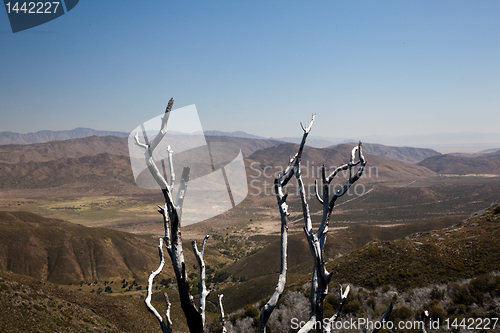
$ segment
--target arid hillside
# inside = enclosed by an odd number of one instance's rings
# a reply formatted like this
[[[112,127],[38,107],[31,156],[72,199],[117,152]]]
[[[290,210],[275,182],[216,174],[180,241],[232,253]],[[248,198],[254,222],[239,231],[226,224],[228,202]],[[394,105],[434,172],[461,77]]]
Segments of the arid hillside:
[[[486,154],[476,157],[460,157],[449,154],[430,157],[418,163],[418,165],[423,166],[437,173],[444,174],[481,174],[490,175],[488,174],[500,175],[500,156],[499,151],[495,153]]]
[[[59,220],[46,218],[27,212],[0,212],[0,269],[8,270],[18,274],[25,275],[52,282],[66,284],[83,282],[87,283],[97,280],[120,281],[124,279],[135,279],[146,280],[148,272],[157,265],[156,245],[153,239],[102,228],[90,228]]]
[[[429,157],[441,155],[440,153],[432,149],[423,148],[405,147],[394,147],[378,144],[367,143],[363,143],[363,149],[366,153],[386,158],[391,160],[395,160],[411,164],[415,164]]]

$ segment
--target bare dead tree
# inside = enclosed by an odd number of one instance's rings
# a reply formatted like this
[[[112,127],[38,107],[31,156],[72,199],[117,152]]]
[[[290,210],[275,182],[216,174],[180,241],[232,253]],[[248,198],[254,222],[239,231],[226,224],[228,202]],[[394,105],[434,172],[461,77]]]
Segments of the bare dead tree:
[[[352,149],[350,162],[337,168],[327,177],[325,166],[322,166],[322,196],[318,192],[318,187],[316,181],[316,196],[318,200],[323,206],[323,213],[321,223],[318,230],[314,232],[304,183],[301,173],[301,155],[308,135],[314,122],[315,116],[313,114],[310,124],[306,127],[302,126],[304,133],[299,149],[298,153],[294,156],[293,167],[288,177],[290,178],[294,174],[298,184],[302,207],[305,225],[304,229],[314,261],[313,277],[311,283],[311,311],[309,320],[300,330],[301,333],[308,332],[316,327],[318,332],[324,332],[323,325],[315,325],[318,321],[323,323],[323,308],[324,300],[328,293],[328,286],[331,279],[332,273],[327,271],[324,258],[324,248],[331,214],[337,199],[347,193],[352,184],[360,178],[366,165],[366,161],[362,153],[361,142]],[[342,170],[349,170],[349,178],[344,186],[330,197],[329,186],[334,177]],[[338,311],[330,320],[334,321],[340,312],[349,291],[349,287],[343,294],[341,290],[341,300]],[[358,171],[353,175],[351,169],[358,165]],[[354,161],[358,155],[358,161]]]
[[[189,173],[190,169],[186,167],[183,170],[177,195],[175,202],[172,196],[173,187],[175,180],[175,174],[173,171],[172,154],[172,150],[168,147],[168,155],[170,166],[170,173],[171,181],[169,185],[166,180],[158,169],[153,158],[153,152],[165,135],[167,131],[167,123],[173,104],[173,99],[170,99],[166,109],[164,117],[162,119],[160,131],[150,144],[140,142],[137,132],[135,138],[136,145],[144,149],[146,164],[152,176],[161,189],[164,197],[165,202],[164,206],[158,206],[158,211],[163,217],[165,234],[163,238],[168,253],[171,259],[177,283],[182,309],[186,317],[190,332],[195,333],[202,333],[204,328],[206,298],[208,294],[205,284],[205,265],[203,259],[204,250],[208,235],[204,239],[201,251],[198,251],[195,241],[193,243],[193,249],[200,267],[200,290],[199,305],[197,309],[191,294],[186,268],[182,245],[181,232],[181,222],[182,206],[189,179]],[[146,305],[149,310],[157,317],[164,332],[171,325],[169,315],[170,304],[166,296],[167,310],[167,322],[170,324],[165,324],[150,302],[151,296],[151,288],[154,278],[161,270],[163,266],[164,258],[157,271],[152,272],[148,281],[148,295]],[[164,242],[160,238],[160,248]],[[160,258],[164,252],[160,249]]]
[[[304,229],[314,261],[314,265],[311,286],[311,311],[309,320],[306,323],[299,331],[299,333],[309,332],[314,329],[318,332],[330,332],[332,327],[332,323],[338,318],[349,292],[349,286],[343,293],[340,285],[340,303],[334,315],[330,318],[325,319],[323,313],[323,307],[325,298],[328,294],[328,287],[333,273],[327,271],[324,255],[324,248],[331,215],[337,199],[345,195],[353,184],[360,179],[364,171],[367,162],[362,152],[362,143],[360,142],[352,149],[351,154],[350,161],[332,171],[328,176],[324,164],[321,169],[322,181],[322,194],[319,193],[317,180],[315,183],[315,192],[317,200],[323,205],[323,210],[321,222],[318,230],[314,232],[304,184],[301,173],[301,155],[307,136],[313,124],[315,116],[313,115],[310,124],[306,127],[302,126],[304,133],[302,141],[294,161],[294,166],[292,170],[297,180],[298,184],[305,225]],[[329,187],[332,181],[340,172],[348,170],[349,176],[345,184],[342,188],[330,195]],[[382,323],[387,320],[392,310],[392,303],[388,308],[381,320]],[[353,167],[358,167],[353,175]]]
[[[205,326],[205,319],[206,299],[207,295],[208,297],[209,292],[206,287],[205,278],[205,264],[203,259],[206,243],[210,235],[206,235],[204,239],[202,244],[201,251],[198,250],[196,243],[196,241],[192,241],[192,246],[198,263],[200,268],[200,273],[199,290],[200,294],[199,298],[198,311],[201,317],[202,321],[203,327]]]
[[[259,323],[259,333],[265,332],[267,322],[270,316],[283,292],[286,282],[287,258],[288,206],[286,202],[287,198],[284,188],[294,175],[297,180],[301,198],[305,225],[304,229],[315,261],[311,292],[311,312],[310,319],[299,332],[308,332],[315,327],[316,321],[323,321],[323,304],[328,291],[328,285],[332,275],[326,271],[323,250],[328,230],[329,219],[336,200],[347,192],[351,185],[361,177],[366,163],[361,150],[361,142],[352,150],[350,162],[338,168],[326,179],[324,165],[322,169],[323,181],[323,197],[319,196],[316,189],[317,198],[323,205],[323,218],[319,229],[315,234],[312,230],[312,224],[303,181],[300,170],[302,153],[309,133],[315,120],[314,113],[309,125],[305,127],[301,124],[304,133],[297,153],[290,159],[287,167],[275,181],[275,192],[280,212],[281,222],[281,269],[276,288],[271,298],[261,311]],[[345,186],[329,198],[329,185],[335,176],[342,170],[349,170],[350,176]],[[334,315],[328,320],[333,323],[340,313],[349,292],[349,287],[343,292],[340,286],[340,303]],[[354,177],[351,172],[352,166],[360,165]],[[355,162],[356,153],[358,153],[359,160]],[[329,326],[325,330],[329,333]],[[323,328],[318,329],[323,333]]]
[[[351,185],[360,178],[367,163],[362,153],[361,142],[352,149],[350,162],[337,168],[326,178],[326,168],[322,166],[322,196],[318,192],[318,186],[316,181],[316,197],[323,206],[323,216],[318,230],[314,232],[300,167],[302,154],[306,140],[314,122],[314,114],[307,128],[301,124],[304,133],[297,153],[291,158],[287,167],[275,181],[275,191],[281,217],[281,270],[274,293],[261,311],[259,323],[259,333],[266,331],[266,324],[284,290],[286,281],[287,261],[288,210],[287,197],[284,188],[294,175],[297,180],[305,224],[304,228],[314,260],[314,267],[311,285],[311,309],[310,318],[299,332],[310,332],[318,321],[323,322],[323,304],[328,291],[328,287],[332,274],[325,269],[324,248],[331,214],[337,199],[347,193]],[[176,199],[174,202],[171,194],[175,180],[172,159],[173,150],[168,146],[168,153],[171,181],[169,185],[158,169],[153,158],[153,151],[166,133],[167,123],[173,103],[171,98],[163,118],[160,131],[150,144],[141,143],[137,133],[135,137],[136,144],[145,150],[145,160],[150,173],[162,190],[165,201],[164,207],[158,206],[158,212],[163,215],[165,235],[159,242],[160,265],[157,270],[152,272],[148,281],[148,294],[145,302],[148,309],[158,319],[163,332],[171,332],[170,305],[166,292],[165,297],[167,308],[165,321],[151,304],[151,297],[153,280],[161,271],[164,264],[163,241],[171,259],[176,277],[181,304],[191,333],[202,333],[205,325],[205,317],[206,299],[209,293],[205,284],[205,264],[203,258],[208,234],[203,240],[201,251],[197,249],[196,240],[191,243],[200,268],[199,296],[198,309],[194,303],[187,276],[182,246],[180,227],[181,223],[182,206],[189,179],[189,168],[184,167]],[[344,186],[330,197],[329,185],[336,175],[343,170],[349,170],[349,178]],[[349,287],[343,292],[340,286],[340,303],[334,315],[329,320],[330,324],[338,318],[349,292]],[[222,299],[222,295],[219,295],[219,302],[223,332],[226,332]],[[318,332],[329,332],[330,326],[319,325]],[[357,172],[352,176],[352,168],[359,165]],[[386,315],[390,313],[389,308]]]
[[[152,286],[154,279],[161,271],[165,262],[163,252],[163,241],[170,256],[176,277],[182,308],[187,320],[190,332],[202,333],[205,326],[205,319],[206,299],[209,293],[206,287],[204,255],[208,235],[204,238],[201,249],[199,251],[195,241],[191,242],[200,270],[199,294],[198,309],[194,304],[187,278],[180,231],[181,222],[182,206],[189,179],[189,168],[184,168],[181,179],[176,200],[171,197],[175,181],[175,176],[172,159],[173,151],[169,145],[167,149],[170,168],[170,185],[154,163],[153,152],[166,133],[168,120],[173,104],[173,99],[171,99],[166,109],[159,132],[150,144],[140,142],[137,132],[135,138],[136,145],[144,149],[146,164],[151,174],[162,190],[165,201],[164,207],[158,205],[158,211],[163,217],[165,235],[159,241],[160,265],[157,270],[152,272],[148,280],[148,291],[145,303],[148,309],[158,320],[163,332],[171,332],[170,305],[166,292],[165,299],[167,308],[165,321],[151,303]],[[276,183],[275,187],[281,214],[282,227],[281,272],[275,292],[269,301],[262,310],[259,331],[265,332],[265,324],[276,305],[284,289],[286,278],[286,259],[288,220],[286,197],[282,189],[293,175],[290,171],[293,164],[291,159],[289,166]],[[222,299],[222,295],[219,295],[219,303],[221,311],[223,332],[226,332]]]
[[[275,180],[274,187],[280,213],[281,223],[281,262],[280,273],[277,285],[271,298],[261,310],[259,321],[259,333],[263,333],[266,332],[266,324],[272,312],[276,306],[283,292],[286,283],[287,261],[287,246],[288,224],[288,218],[289,214],[288,210],[288,206],[286,202],[288,196],[284,189],[293,176],[295,168],[299,165],[300,167],[300,159],[305,143],[307,137],[314,121],[315,114],[313,116],[311,122],[307,128],[303,128],[304,132],[298,152],[294,156],[290,158],[287,168]]]

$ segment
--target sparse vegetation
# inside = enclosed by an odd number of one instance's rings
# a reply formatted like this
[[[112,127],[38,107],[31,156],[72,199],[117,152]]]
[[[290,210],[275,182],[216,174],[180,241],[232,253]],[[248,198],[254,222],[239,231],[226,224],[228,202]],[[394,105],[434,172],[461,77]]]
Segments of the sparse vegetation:
[[[375,288],[388,283],[400,290],[426,286],[435,283],[448,283],[462,279],[470,278],[493,271],[500,271],[500,244],[490,240],[500,238],[500,217],[494,213],[497,205],[457,225],[441,230],[414,234],[403,239],[390,242],[372,242],[329,264],[338,267],[335,271],[335,277],[341,281],[352,283],[370,288]],[[379,274],[380,269],[383,273]]]
[[[9,212],[0,212],[0,244],[10,251],[0,252],[0,268],[34,276],[37,280],[0,271],[0,331],[30,331],[19,318],[30,316],[40,323],[39,330],[52,333],[56,328],[71,331],[157,331],[154,318],[136,316],[125,324],[118,319],[140,309],[148,272],[157,264],[155,242],[151,237],[117,232],[109,229],[91,228],[15,210],[24,209],[47,216],[56,216],[92,226],[102,223],[109,227],[141,234],[157,233],[156,214],[143,207],[155,205],[158,198],[135,188],[124,167],[128,159],[109,152],[91,157],[77,156],[55,160],[36,160],[43,155],[39,151],[25,157],[34,159],[31,166],[20,166],[18,161],[5,161],[7,153],[3,154],[1,185],[6,194],[0,200],[0,208]],[[360,179],[370,192],[363,197],[363,210],[355,210],[356,200],[346,199],[335,216],[336,226],[349,228],[330,232],[325,249],[328,268],[339,272],[333,279],[355,285],[346,305],[346,317],[364,315],[378,319],[388,301],[395,303],[392,320],[415,319],[423,308],[429,310],[433,318],[479,318],[498,316],[499,277],[489,272],[500,270],[498,236],[500,205],[479,213],[462,223],[469,212],[483,208],[486,202],[500,201],[499,177],[466,177],[457,173],[454,177],[430,173],[416,177],[412,172],[425,170],[417,165],[408,170],[404,164],[396,164],[393,181],[388,178],[387,162],[374,156],[368,156],[380,167],[379,179]],[[277,231],[266,226],[277,221],[274,198],[248,197],[240,206],[216,220],[185,228],[183,235],[194,238],[199,233],[210,233],[212,237],[206,252],[207,287],[224,293],[232,332],[250,332],[255,329],[255,309],[259,309],[272,292],[279,269],[279,257],[274,255],[279,247]],[[312,264],[307,243],[303,240],[301,216],[291,216],[289,243],[289,272],[286,292],[269,321],[269,332],[288,332],[291,315],[306,320],[309,312],[308,285]],[[251,157],[262,166],[277,166],[276,156],[288,156],[298,146],[287,144],[279,147],[275,144]],[[153,302],[163,305],[162,292],[178,288],[168,265],[154,286]],[[310,149],[303,158],[317,161],[342,154],[347,147],[341,146],[326,150]],[[207,321],[213,333],[220,327],[215,292],[207,306]],[[339,303],[338,292],[334,285],[324,303],[325,316],[331,316]],[[177,329],[186,330],[186,323],[181,321],[180,301],[173,291],[170,295]],[[191,270],[196,263],[188,242],[184,243],[187,267]],[[198,292],[198,274],[189,274],[189,282],[193,295]],[[72,164],[67,177],[52,176],[57,169]],[[300,201],[291,194],[289,200],[291,210],[300,210]],[[11,190],[18,194],[30,189],[30,197],[8,197]],[[37,169],[39,173],[23,180],[17,172],[32,172]],[[68,196],[80,185],[82,197]],[[312,213],[322,210],[318,204],[311,203]],[[314,228],[319,225],[318,215],[312,215]],[[105,170],[115,168],[119,174],[107,174]],[[249,143],[247,156],[256,151]],[[60,287],[41,280],[67,284]],[[122,196],[109,196],[117,192],[127,193]],[[12,258],[24,258],[21,265]],[[19,152],[11,156],[19,158],[23,155]],[[313,177],[304,177],[307,185]],[[68,180],[80,174],[73,183]]]

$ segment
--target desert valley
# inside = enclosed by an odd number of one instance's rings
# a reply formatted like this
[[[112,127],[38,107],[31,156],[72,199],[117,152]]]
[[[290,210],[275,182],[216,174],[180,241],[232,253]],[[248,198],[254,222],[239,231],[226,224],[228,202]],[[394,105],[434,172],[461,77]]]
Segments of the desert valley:
[[[157,243],[163,232],[163,223],[155,208],[163,199],[160,191],[142,189],[135,184],[128,155],[127,140],[124,136],[88,136],[37,143],[0,145],[0,309],[0,331],[71,332],[158,332],[157,321],[147,311],[143,303],[148,274],[158,266]],[[339,282],[354,289],[344,309],[345,315],[379,317],[389,302],[394,302],[393,316],[402,319],[414,318],[425,305],[438,318],[461,318],[465,316],[498,316],[500,289],[499,272],[500,246],[496,241],[500,228],[500,150],[470,156],[444,155],[430,149],[387,146],[365,143],[363,147],[368,164],[359,185],[339,200],[334,210],[325,249],[327,265],[333,272],[332,287],[325,306],[327,315],[336,308]],[[190,245],[192,240],[200,241],[209,233],[206,254],[208,298],[207,319],[213,333],[221,329],[217,295],[223,292],[226,311],[232,330],[251,330],[263,304],[273,292],[278,277],[280,261],[280,216],[273,190],[274,179],[297,149],[298,145],[270,139],[218,136],[206,136],[208,143],[229,142],[242,150],[249,185],[247,198],[236,207],[208,220],[181,227],[192,293],[196,295],[199,281],[198,270]],[[288,277],[284,297],[268,325],[271,332],[289,331],[290,303],[305,304],[297,315],[307,319],[308,294],[313,262],[304,232],[301,206],[295,182],[288,186],[290,212]],[[323,148],[305,147],[302,159],[304,181],[309,192],[313,225],[319,226],[322,207],[314,198],[314,183],[321,165],[339,166],[349,158],[352,145],[346,143]],[[177,332],[188,329],[180,308],[172,266],[168,259],[165,268],[155,281],[153,302],[162,308],[162,292],[167,292],[173,305],[172,316]]]

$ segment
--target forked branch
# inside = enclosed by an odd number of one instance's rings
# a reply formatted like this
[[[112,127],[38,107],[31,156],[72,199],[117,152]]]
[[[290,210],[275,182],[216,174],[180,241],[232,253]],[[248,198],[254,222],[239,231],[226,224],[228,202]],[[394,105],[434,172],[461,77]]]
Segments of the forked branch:
[[[334,314],[331,318],[328,319],[327,324],[325,327],[325,332],[329,333],[331,330],[333,326],[333,324],[337,319],[340,314],[345,303],[345,302],[350,290],[350,289],[349,285],[343,293],[342,288],[342,287],[340,284],[340,301],[338,306]]]
[[[323,206],[323,211],[320,225],[317,231],[314,233],[304,182],[302,178],[300,166],[301,161],[300,157],[301,149],[303,148],[307,134],[311,130],[312,122],[307,128],[302,127],[305,133],[298,153],[295,158],[294,163],[293,172],[297,180],[303,212],[304,222],[304,229],[314,261],[314,266],[311,284],[311,311],[309,320],[298,332],[303,333],[308,332],[315,328],[317,322],[323,322],[323,306],[324,300],[328,292],[328,286],[331,279],[332,273],[327,271],[324,256],[324,247],[328,230],[328,226],[333,208],[337,199],[346,194],[349,189],[361,176],[366,165],[366,161],[362,153],[362,145],[360,141],[352,150],[349,162],[335,169],[330,175],[326,176],[326,170],[324,166],[322,168],[321,181],[322,179],[321,191],[319,190],[318,181],[315,182],[315,195],[317,199]],[[343,170],[349,170],[349,177],[344,186],[330,196],[329,189],[329,185],[336,175]],[[341,292],[341,305],[336,314],[329,320],[335,320],[342,309],[343,301],[349,292],[345,292],[345,297]],[[328,331],[330,328],[316,327],[318,332]],[[358,169],[353,176],[352,168],[358,165]]]
[[[190,332],[195,333],[202,333],[204,326],[204,306],[203,309],[203,317],[195,305],[191,294],[190,289],[183,252],[181,234],[180,230],[182,207],[189,179],[189,167],[184,167],[177,196],[175,201],[173,200],[172,193],[175,177],[173,170],[172,156],[173,152],[169,146],[167,150],[170,167],[171,179],[169,184],[158,168],[153,157],[153,152],[165,135],[167,131],[167,123],[173,104],[173,99],[170,99],[161,122],[160,130],[150,144],[140,142],[138,133],[134,136],[136,145],[144,149],[145,158],[146,164],[152,176],[161,189],[164,196],[165,202],[164,206],[158,206],[158,212],[163,215],[165,233],[164,238],[167,250],[171,259],[175,274],[177,283],[181,306],[186,317]],[[149,301],[148,309],[158,318],[158,312],[151,306]],[[160,322],[163,329],[169,325]],[[167,314],[170,308],[167,300]],[[158,274],[163,266],[162,264],[157,273]]]
[[[272,296],[262,309],[260,314],[259,323],[259,328],[258,332],[262,333],[266,332],[266,325],[270,316],[277,304],[284,290],[286,282],[287,262],[287,245],[288,223],[288,218],[289,214],[288,210],[288,206],[286,202],[287,196],[284,190],[284,187],[294,174],[294,170],[297,164],[300,163],[300,158],[305,144],[305,140],[311,128],[314,121],[315,115],[313,114],[310,124],[306,128],[301,124],[304,132],[302,141],[297,154],[290,158],[288,166],[279,176],[275,181],[275,193],[280,211],[281,225],[281,262],[280,273],[276,287]]]

